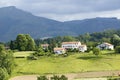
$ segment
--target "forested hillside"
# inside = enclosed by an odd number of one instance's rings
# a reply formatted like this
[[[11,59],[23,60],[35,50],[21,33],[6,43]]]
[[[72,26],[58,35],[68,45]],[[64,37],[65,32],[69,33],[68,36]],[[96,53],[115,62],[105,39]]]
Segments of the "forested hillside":
[[[41,17],[35,16],[34,15],[30,13],[16,8],[17,7],[11,6],[10,7],[6,7],[0,8],[0,42],[3,41],[5,41],[14,40],[17,35],[21,33],[24,34],[29,34],[34,38],[52,37],[59,36],[63,36],[68,35],[77,36],[81,34],[88,33],[88,32],[91,33],[105,30],[110,29],[118,29],[120,25],[120,20],[116,18],[97,18],[81,20],[70,21],[64,22],[56,21],[54,20]]]

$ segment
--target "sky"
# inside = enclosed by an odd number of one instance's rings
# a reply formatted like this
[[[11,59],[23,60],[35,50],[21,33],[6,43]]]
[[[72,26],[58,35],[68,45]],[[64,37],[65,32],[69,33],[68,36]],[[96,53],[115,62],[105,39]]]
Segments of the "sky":
[[[0,0],[0,7],[13,6],[15,6],[20,9],[30,12],[35,15],[38,16],[44,17],[60,21],[65,21],[76,20],[80,20],[88,18],[103,17],[116,17],[120,19],[120,0]]]

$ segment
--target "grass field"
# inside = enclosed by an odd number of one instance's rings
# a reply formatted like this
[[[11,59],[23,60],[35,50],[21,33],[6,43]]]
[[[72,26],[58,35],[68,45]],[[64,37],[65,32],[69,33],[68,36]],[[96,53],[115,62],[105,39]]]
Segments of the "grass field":
[[[22,52],[16,52],[13,54],[15,58],[16,57],[26,57],[30,55],[30,54],[34,52],[32,51],[26,51],[28,52],[24,51],[20,51]]]
[[[17,75],[34,74],[53,74],[58,73],[56,74],[62,73],[60,74],[69,73],[74,73],[83,72],[94,71],[98,71],[115,70],[120,70],[120,55],[118,54],[113,54],[113,51],[103,51],[101,55],[97,56],[96,56],[91,53],[78,53],[74,54],[74,53],[71,55],[67,57],[61,57],[55,56],[49,57],[45,56],[47,57],[40,57],[40,59],[36,60],[28,60],[25,58],[21,58],[15,59],[16,66],[13,73],[13,76]],[[25,55],[31,54],[28,52],[24,52]],[[16,56],[17,54],[18,53],[13,54]],[[20,53],[18,54],[22,54],[24,53]]]

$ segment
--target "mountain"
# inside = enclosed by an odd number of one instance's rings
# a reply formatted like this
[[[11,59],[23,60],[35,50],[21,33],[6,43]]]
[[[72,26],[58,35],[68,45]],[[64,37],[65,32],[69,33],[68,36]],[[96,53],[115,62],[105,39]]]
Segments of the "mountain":
[[[6,7],[0,8],[0,41],[5,41],[14,40],[16,38],[17,34],[23,33],[26,34],[30,34],[33,38],[50,37],[58,36],[69,35],[77,35],[82,34],[88,32],[93,33],[91,32],[95,32],[102,31],[108,29],[119,29],[120,24],[120,20],[116,18],[95,18],[91,19],[79,20],[70,21],[62,22],[54,20],[36,16],[30,13],[19,9],[13,6],[8,6],[10,7]]]

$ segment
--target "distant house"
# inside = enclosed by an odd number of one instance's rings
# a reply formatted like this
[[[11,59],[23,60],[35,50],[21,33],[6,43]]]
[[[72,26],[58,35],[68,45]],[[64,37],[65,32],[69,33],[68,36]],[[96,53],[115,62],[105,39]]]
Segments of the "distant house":
[[[62,42],[62,48],[69,49],[78,49],[81,44],[81,42]]]
[[[43,49],[47,49],[49,45],[50,44],[41,44],[41,46]]]
[[[63,54],[67,51],[63,48],[54,48],[54,53],[59,54]]]
[[[85,45],[80,45],[79,47],[79,51],[83,52],[87,51],[87,46]]]
[[[97,46],[97,48],[101,49],[104,50],[102,49],[107,49],[114,50],[114,45],[113,45],[109,43],[105,43],[107,42],[103,43]]]

